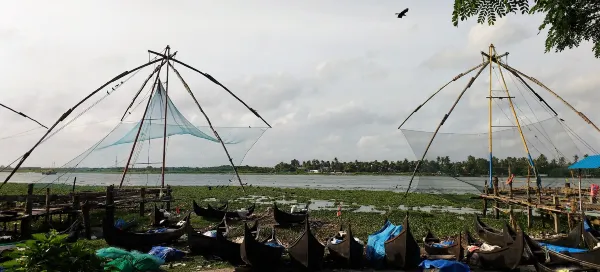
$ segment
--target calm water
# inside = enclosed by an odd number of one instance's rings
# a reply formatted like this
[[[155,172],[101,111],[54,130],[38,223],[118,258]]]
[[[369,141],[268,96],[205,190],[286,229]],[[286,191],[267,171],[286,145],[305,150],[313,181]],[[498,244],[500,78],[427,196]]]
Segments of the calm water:
[[[340,189],[351,189],[405,191],[411,177],[403,176],[365,176],[343,175],[242,175],[243,182],[253,186],[259,186],[289,188]],[[458,179],[447,177],[416,177],[411,187],[411,191],[429,193],[477,193],[484,183],[485,177],[462,177]],[[77,177],[77,185],[103,185],[118,184],[121,178],[121,174],[97,174],[81,173],[61,175],[61,174],[46,176],[36,173],[17,173],[12,177],[10,182],[30,183],[34,182],[64,184],[72,184],[73,178]],[[165,184],[173,185],[204,186],[230,185],[237,186],[237,182],[229,182],[229,180],[237,180],[231,175],[203,174],[167,174],[165,178]],[[141,185],[154,186],[160,184],[160,174],[136,174],[127,176],[124,185]],[[543,186],[550,187],[563,186],[565,179],[559,178],[543,178]],[[600,184],[600,179],[587,179],[582,182],[582,187],[588,187],[592,183]],[[515,187],[525,185],[525,180],[521,178],[515,181]],[[0,173],[0,179],[4,179],[9,173]],[[571,179],[572,187],[577,187],[576,181]]]

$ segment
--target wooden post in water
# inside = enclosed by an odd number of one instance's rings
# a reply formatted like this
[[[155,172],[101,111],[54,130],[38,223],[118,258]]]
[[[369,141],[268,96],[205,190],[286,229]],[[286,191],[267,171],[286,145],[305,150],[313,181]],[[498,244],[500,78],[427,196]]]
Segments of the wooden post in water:
[[[45,203],[45,222],[48,223],[50,222],[50,187],[46,188]]]
[[[87,201],[86,200],[83,204],[82,209],[83,220],[84,230],[84,234],[86,239],[90,240],[91,238],[91,231],[90,212],[90,203]]]
[[[146,188],[141,188],[140,191],[140,198],[141,198],[139,206],[139,214],[140,216],[144,216],[145,212],[145,200]]]
[[[76,180],[78,178],[74,177],[72,188],[72,193],[74,193],[75,192]]]
[[[553,213],[554,225],[554,227],[555,233],[559,233],[559,217],[558,213]],[[559,204],[559,200],[558,196],[554,195],[553,198],[554,207],[558,209],[560,205]]]
[[[31,184],[28,184],[27,194],[25,206],[25,215],[23,219],[21,221],[21,238],[25,238],[26,239],[30,237],[31,233],[30,234],[31,230],[32,208],[32,196],[33,192],[34,184],[30,183]]]

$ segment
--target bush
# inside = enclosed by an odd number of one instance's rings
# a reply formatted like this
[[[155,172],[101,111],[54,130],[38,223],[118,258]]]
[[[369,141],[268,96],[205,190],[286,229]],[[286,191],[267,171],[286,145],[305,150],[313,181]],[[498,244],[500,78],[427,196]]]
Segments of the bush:
[[[8,271],[17,271],[40,272],[54,271],[69,272],[96,271],[102,271],[102,262],[95,254],[93,250],[85,248],[85,246],[78,242],[74,243],[66,243],[67,234],[60,234],[53,229],[49,234],[40,233],[32,235],[32,239],[16,245],[17,249],[7,254],[12,260],[0,264],[3,267]]]

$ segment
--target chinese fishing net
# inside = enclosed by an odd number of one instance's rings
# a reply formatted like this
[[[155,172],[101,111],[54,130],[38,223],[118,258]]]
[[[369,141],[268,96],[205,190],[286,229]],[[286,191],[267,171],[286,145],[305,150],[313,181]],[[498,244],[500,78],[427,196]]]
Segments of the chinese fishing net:
[[[473,85],[466,93],[435,137],[409,190],[415,192],[445,193],[480,193],[489,179],[490,154],[489,147],[489,98],[489,82],[483,81]],[[568,126],[564,120],[556,116],[524,87],[513,80],[508,79],[510,94],[529,153],[542,179],[541,187],[563,186],[565,181],[571,178],[571,174],[567,167],[577,159],[596,152]],[[498,177],[500,188],[505,187],[510,173],[516,176],[513,181],[513,187],[526,186],[528,178],[532,187],[536,187],[536,179],[529,165],[529,159],[505,91],[497,81],[493,86],[492,97],[499,97],[492,102],[492,162],[493,176]],[[437,125],[441,120],[426,116],[406,123],[414,127],[402,127],[401,131],[416,158],[420,159],[424,153]],[[436,111],[442,117],[450,107],[451,99],[437,100],[437,109],[428,108],[429,111]],[[407,190],[409,176],[399,184],[399,188]],[[423,129],[426,123],[432,130]],[[460,82],[456,89],[462,89]]]
[[[127,113],[122,121],[99,122],[85,117],[91,113],[96,118],[104,114],[108,117],[110,112],[123,113],[123,105],[127,105],[131,100],[131,93],[115,97],[108,101],[103,101],[104,107],[93,107],[107,96],[114,96],[110,90],[104,97],[79,114],[67,120],[60,134],[51,134],[48,140],[43,143],[29,161],[48,161],[43,155],[55,154],[55,158],[66,157],[63,153],[76,155],[61,166],[54,168],[55,173],[44,175],[36,180],[40,188],[52,185],[56,187],[70,187],[76,180],[76,185],[119,185],[122,181],[124,186],[160,186],[162,182],[163,148],[166,142],[164,185],[189,185],[240,186],[231,164],[240,167],[246,155],[267,129],[250,122],[251,125],[241,126],[242,119],[236,119],[237,124],[229,126],[217,126],[225,118],[213,117],[212,122],[214,129],[220,137],[228,151],[228,155],[194,102],[190,102],[191,98],[174,83],[170,84],[167,97],[165,89],[166,84],[159,81],[152,89],[141,93],[133,108]],[[171,98],[178,92],[180,96],[178,101],[185,103],[185,110],[181,110]],[[20,182],[31,178],[17,172],[13,181]],[[81,149],[82,143],[89,143],[87,149]],[[122,174],[127,165],[128,170],[126,175]],[[216,111],[214,106],[209,110]]]

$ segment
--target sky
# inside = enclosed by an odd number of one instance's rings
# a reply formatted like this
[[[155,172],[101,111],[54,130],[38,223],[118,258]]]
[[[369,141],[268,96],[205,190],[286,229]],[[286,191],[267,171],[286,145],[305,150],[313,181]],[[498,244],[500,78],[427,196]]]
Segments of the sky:
[[[271,126],[257,142],[249,141],[232,152],[235,161],[247,165],[271,166],[281,161],[316,159],[350,161],[414,159],[421,156],[421,149],[414,150],[397,126],[425,99],[457,75],[481,63],[482,54],[492,42],[500,53],[509,52],[508,64],[542,82],[594,121],[600,123],[600,109],[595,105],[600,97],[600,62],[594,58],[589,44],[559,53],[544,53],[545,30],[537,34],[542,15],[524,16],[514,14],[499,20],[495,26],[477,25],[474,19],[462,22],[456,28],[451,24],[452,2],[434,5],[421,1],[302,1],[288,2],[269,0],[241,1],[179,1],[175,2],[133,1],[86,1],[12,1],[0,9],[0,78],[0,102],[23,112],[47,126],[54,124],[62,114],[105,82],[122,72],[146,63],[151,57],[146,50],[162,51],[168,44],[177,53],[176,58],[213,76],[258,112]],[[23,165],[30,166],[62,165],[90,148],[115,127],[152,68],[145,68],[119,86],[115,92],[106,95],[118,82],[108,85],[74,111],[57,129],[70,119],[85,111],[79,118],[39,147]],[[197,73],[175,64],[216,127],[253,127],[266,126],[226,92]],[[485,69],[461,100],[441,131],[467,133],[486,132],[488,128],[489,71]],[[34,123],[0,108],[0,165],[7,165],[28,150],[46,132]],[[409,120],[403,128],[433,132],[474,72],[451,84]],[[178,139],[170,137],[168,166],[193,166],[200,156],[210,161],[215,151],[225,163],[221,146]],[[530,84],[574,130],[593,147],[597,147],[600,134],[549,93],[534,84]],[[169,96],[187,120],[198,126],[207,126],[202,115],[171,70]],[[550,118],[542,108],[535,108],[536,100],[519,99],[518,85],[505,74],[511,94],[522,108],[532,107],[528,120]],[[494,109],[494,124],[500,125],[508,107]],[[111,161],[125,159],[129,150],[117,156],[101,155]],[[405,18],[399,19],[393,14],[407,7],[411,9]],[[492,77],[493,89],[500,90],[498,75]],[[85,110],[104,96],[108,96],[90,110]],[[138,113],[145,106],[137,99]],[[133,111],[128,120],[139,120]],[[167,81],[164,68],[160,80]]]

